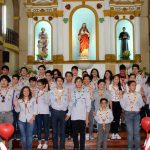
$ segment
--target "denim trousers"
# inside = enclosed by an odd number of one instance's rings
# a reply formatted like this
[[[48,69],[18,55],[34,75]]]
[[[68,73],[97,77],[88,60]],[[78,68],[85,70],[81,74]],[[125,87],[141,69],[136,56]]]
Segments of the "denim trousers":
[[[65,121],[66,111],[63,111],[59,110],[61,111],[53,109],[52,109],[51,113],[52,115],[52,119],[53,135],[53,146],[54,150],[58,150],[59,149],[61,150],[65,148]],[[58,148],[58,135],[60,138],[60,148]]]
[[[36,117],[37,131],[38,136],[38,140],[41,141],[42,136],[41,138],[42,132],[42,126],[44,126],[45,135],[44,133],[45,137],[45,141],[48,141],[49,135],[49,114],[38,114]]]
[[[127,138],[128,146],[128,150],[133,150],[133,143],[134,141],[135,149],[137,150],[141,150],[140,143],[140,112],[137,112],[125,111],[125,121],[127,129],[127,135],[128,133]]]
[[[32,138],[34,126],[34,122],[33,124],[31,124],[27,122],[23,122],[19,120],[18,123],[19,128],[21,136],[22,150],[32,150],[32,141],[33,139]]]

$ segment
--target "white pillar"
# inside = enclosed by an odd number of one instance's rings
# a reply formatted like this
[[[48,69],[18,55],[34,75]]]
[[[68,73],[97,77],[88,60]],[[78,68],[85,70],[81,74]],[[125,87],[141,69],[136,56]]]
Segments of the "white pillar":
[[[105,43],[105,54],[111,54],[110,40],[110,17],[106,16],[105,19],[104,25],[105,27],[104,26],[105,33],[104,31]]]
[[[28,18],[28,55],[34,55],[34,31],[33,26],[34,22],[33,24],[33,19],[32,18]]]
[[[116,40],[115,39],[115,21],[114,17],[111,17],[110,20],[110,54],[116,54],[115,45]]]
[[[135,20],[134,31],[135,45],[135,54],[140,54],[140,17],[135,17]]]

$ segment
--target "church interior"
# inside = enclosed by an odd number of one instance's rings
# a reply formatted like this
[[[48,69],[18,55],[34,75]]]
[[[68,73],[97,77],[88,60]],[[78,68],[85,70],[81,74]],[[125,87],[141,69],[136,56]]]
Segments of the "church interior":
[[[127,74],[131,73],[133,68],[132,65],[137,63],[140,67],[140,72],[148,75],[150,72],[150,0],[0,0],[0,67],[7,65],[9,68],[9,74],[12,75],[20,72],[20,68],[24,67],[28,68],[30,75],[37,74],[40,65],[44,65],[48,71],[49,70],[58,69],[64,77],[67,71],[71,71],[72,66],[78,66],[78,75],[82,76],[83,71],[90,73],[93,68],[96,68],[99,72],[99,76],[103,78],[105,71],[110,70],[114,75],[119,73],[119,66],[123,64],[125,65]],[[120,130],[121,140],[108,140],[108,150],[114,150],[120,149],[124,150],[127,149],[127,133],[123,126]],[[85,150],[96,150],[97,141],[88,139],[85,143]],[[20,140],[13,140],[13,149],[16,150],[22,149]],[[66,140],[65,145],[66,143],[65,149],[69,150],[73,149],[73,140]],[[141,138],[141,145],[143,145],[146,137],[146,133],[143,129],[140,134]],[[53,149],[52,137],[50,133],[50,140],[48,141],[49,149]],[[33,149],[36,149],[38,142],[37,140],[33,140]],[[97,136],[96,131],[93,136]]]

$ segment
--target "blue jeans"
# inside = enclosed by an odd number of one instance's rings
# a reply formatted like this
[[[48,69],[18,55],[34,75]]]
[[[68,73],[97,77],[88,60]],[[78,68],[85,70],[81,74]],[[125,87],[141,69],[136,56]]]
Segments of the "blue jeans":
[[[58,150],[58,134],[59,132],[60,140],[60,150],[61,150],[65,148],[65,121],[66,111],[60,111],[52,109],[52,119],[53,135],[53,146],[54,150]]]
[[[38,114],[36,117],[37,126],[38,140],[41,141],[42,127],[42,125],[44,125],[45,137],[45,141],[48,141],[49,135],[49,114]]]
[[[18,121],[18,124],[21,136],[22,150],[32,150],[32,138],[34,126],[34,124],[35,123],[31,124],[27,122]]]
[[[128,150],[133,150],[133,140],[134,138],[134,142],[135,144],[136,150],[141,150],[140,143],[140,112],[129,112],[129,111],[127,112],[126,110],[125,115],[125,121],[127,129],[127,134],[128,134],[127,138],[128,144]]]

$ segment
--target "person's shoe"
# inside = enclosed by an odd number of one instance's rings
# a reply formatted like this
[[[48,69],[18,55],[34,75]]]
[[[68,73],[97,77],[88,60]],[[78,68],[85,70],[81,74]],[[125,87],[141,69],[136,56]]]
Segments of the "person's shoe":
[[[42,149],[42,144],[40,144],[42,143],[38,144],[37,149]]]
[[[94,140],[95,138],[93,136],[89,136],[89,140]]]
[[[111,137],[112,140],[116,139],[116,137],[114,133],[113,133]]]
[[[48,144],[45,143],[45,145],[44,143],[42,149],[48,149]]]
[[[115,134],[116,139],[119,140],[121,139],[120,135],[118,134],[119,133]]]

